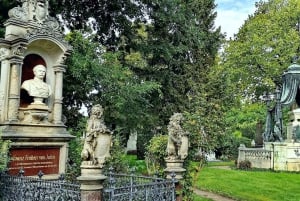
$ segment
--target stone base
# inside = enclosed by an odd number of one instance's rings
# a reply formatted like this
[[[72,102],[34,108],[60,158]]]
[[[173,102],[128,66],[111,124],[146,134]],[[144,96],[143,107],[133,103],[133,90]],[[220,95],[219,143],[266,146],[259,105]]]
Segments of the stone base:
[[[81,188],[81,201],[101,201],[103,196],[103,183],[107,177],[103,175],[102,174],[102,170],[103,169],[98,166],[88,165],[81,165],[81,176],[77,178],[81,185],[80,190]]]
[[[272,159],[273,167],[274,170],[283,171],[293,171],[300,172],[300,143],[298,142],[270,142],[266,142],[265,145],[265,149],[268,150],[272,151],[274,153],[273,156],[274,158]]]
[[[176,174],[175,178],[179,180],[183,178],[183,175],[186,170],[183,167],[184,160],[174,159],[165,159],[167,168],[163,171],[166,173],[167,177],[167,179],[172,179],[172,174],[174,173]]]
[[[82,164],[81,167],[81,176],[88,176],[92,175],[96,176],[98,175],[102,175],[102,167],[101,167],[97,165],[90,164],[90,165],[86,163],[84,163],[84,162],[88,162],[89,161],[84,161]]]
[[[48,122],[50,112],[49,108],[45,105],[34,105],[30,104],[27,108],[20,108],[19,113],[19,118],[21,123],[40,124],[49,124],[49,120]]]
[[[32,171],[32,174],[29,175],[29,171],[31,164],[34,168],[33,169],[45,171],[45,168],[49,170],[50,166],[57,170],[54,171],[44,172],[46,174],[42,178],[57,179],[59,176],[59,174],[65,174],[66,166],[67,162],[68,154],[69,141],[75,137],[70,135],[67,131],[65,126],[60,126],[49,124],[42,124],[8,123],[6,124],[0,124],[0,128],[2,135],[2,139],[11,141],[11,150],[19,150],[15,156],[15,158],[11,158],[12,161],[18,162],[19,166],[24,168],[27,173],[25,173],[26,177],[38,174]],[[40,152],[40,150],[55,150],[55,160],[59,161],[54,161],[53,154],[48,153]],[[24,164],[23,166],[22,163],[26,164],[27,171]],[[18,167],[15,167],[17,172]],[[19,153],[23,153],[20,156]],[[24,157],[22,158],[16,158],[18,157]]]

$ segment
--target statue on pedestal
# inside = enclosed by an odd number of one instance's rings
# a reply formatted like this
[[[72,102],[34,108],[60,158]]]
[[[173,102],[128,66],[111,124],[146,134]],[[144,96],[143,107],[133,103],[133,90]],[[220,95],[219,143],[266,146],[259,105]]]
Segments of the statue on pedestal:
[[[30,104],[44,105],[43,100],[51,95],[51,90],[50,86],[46,83],[43,80],[46,74],[46,67],[42,65],[37,65],[33,68],[34,78],[29,80],[24,81],[21,87],[21,88],[26,90],[28,92],[29,96],[32,96],[34,100],[34,102]]]
[[[81,165],[91,165],[98,166],[102,167],[105,161],[105,158],[110,157],[110,150],[112,134],[112,131],[109,130],[104,123],[103,116],[103,109],[101,105],[97,104],[98,105],[93,106],[90,117],[87,123],[86,136],[83,149],[81,153],[81,157],[83,161]]]
[[[183,174],[187,170],[183,168],[184,158],[185,160],[188,155],[188,148],[189,144],[188,139],[188,132],[184,131],[182,127],[182,123],[184,119],[183,115],[180,113],[175,113],[170,117],[170,121],[168,127],[168,134],[167,155],[169,155],[165,158],[166,164],[166,168],[164,171],[166,174],[168,179],[172,179],[172,174],[176,173],[176,179],[183,179]]]
[[[167,148],[168,157],[166,158],[170,159],[183,160],[187,157],[188,153],[188,136],[187,138],[188,133],[182,129],[181,124],[183,120],[184,119],[182,114],[180,113],[175,113],[171,116],[170,121],[168,127],[168,136],[169,134]]]

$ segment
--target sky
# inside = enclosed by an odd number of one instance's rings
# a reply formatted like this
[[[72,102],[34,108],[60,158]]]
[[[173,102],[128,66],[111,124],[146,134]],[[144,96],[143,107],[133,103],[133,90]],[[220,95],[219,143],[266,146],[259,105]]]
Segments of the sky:
[[[255,10],[255,2],[257,2],[257,0],[215,0],[215,4],[217,4],[217,8],[216,9],[217,13],[217,17],[215,23],[217,27],[221,26],[221,31],[222,33],[226,32],[227,38],[232,37],[233,37],[234,34],[238,32],[239,28],[243,25],[245,20],[247,19],[249,14],[253,14]]]

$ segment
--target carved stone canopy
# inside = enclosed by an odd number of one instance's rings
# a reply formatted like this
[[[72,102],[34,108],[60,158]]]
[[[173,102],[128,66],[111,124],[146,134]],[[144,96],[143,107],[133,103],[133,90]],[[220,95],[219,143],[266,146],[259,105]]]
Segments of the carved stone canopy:
[[[20,6],[14,8],[10,10],[8,14],[10,18],[20,19],[21,20],[25,22],[33,21],[34,22],[40,23],[40,24],[48,20],[49,16],[48,7],[49,9],[49,4],[48,0],[21,0],[22,4],[21,8]]]
[[[288,67],[288,68],[286,72],[285,71],[282,77],[283,83],[281,98],[281,100],[280,101],[282,105],[291,105],[296,99],[297,104],[300,105],[299,95],[300,95],[299,91],[300,81],[300,65],[299,65],[295,63]]]
[[[29,43],[38,39],[43,39],[50,40],[57,44],[61,44],[67,48],[65,49],[72,49],[64,39],[64,36],[60,25],[56,18],[49,16],[49,4],[48,0],[21,0],[22,3],[23,4],[13,8],[8,12],[9,18],[5,23],[6,29],[6,39],[12,40],[15,38],[21,37],[27,39]]]

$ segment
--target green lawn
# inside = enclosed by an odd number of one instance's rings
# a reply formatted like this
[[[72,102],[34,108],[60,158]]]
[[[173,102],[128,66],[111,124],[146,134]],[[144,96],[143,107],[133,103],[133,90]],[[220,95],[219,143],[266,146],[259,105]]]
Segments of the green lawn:
[[[195,187],[204,190],[206,190],[231,197],[237,200],[246,201],[300,201],[300,174],[283,172],[257,171],[226,170],[213,167],[210,165],[200,170],[200,172],[195,183]]]

